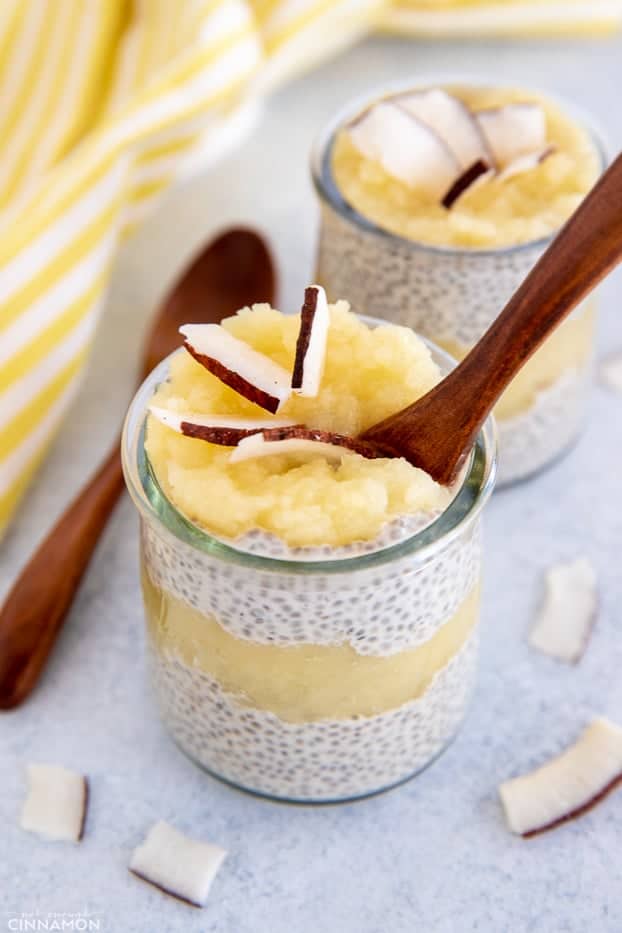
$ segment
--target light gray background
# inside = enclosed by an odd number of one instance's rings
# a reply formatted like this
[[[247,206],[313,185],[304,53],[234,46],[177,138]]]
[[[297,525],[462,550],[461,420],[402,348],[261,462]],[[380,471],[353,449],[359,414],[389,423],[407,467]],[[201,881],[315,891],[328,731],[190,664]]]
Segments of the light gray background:
[[[263,802],[230,789],[201,773],[176,750],[158,722],[145,679],[142,656],[143,629],[137,572],[137,521],[129,500],[122,501],[103,539],[40,689],[20,711],[0,715],[0,931],[6,927],[9,911],[96,911],[104,931],[217,931],[221,933],[309,933],[318,929],[350,933],[505,931],[617,933],[622,930],[622,791],[578,822],[529,842],[512,837],[505,828],[496,792],[497,782],[531,768],[572,741],[593,713],[605,713],[622,723],[621,560],[620,459],[622,452],[622,399],[596,386],[589,429],[569,458],[531,483],[496,495],[488,509],[481,676],[468,724],[446,756],[415,781],[373,800],[328,808],[297,808]],[[464,71],[547,86],[588,109],[605,125],[616,148],[622,148],[622,41],[479,44],[419,44],[380,38],[365,44],[276,95],[259,129],[235,158],[172,193],[120,257],[87,383],[51,455],[2,547],[0,585],[2,592],[112,439],[130,395],[140,339],[147,316],[182,264],[209,235],[234,221],[249,221],[269,234],[282,270],[281,308],[294,310],[312,273],[316,212],[307,171],[307,153],[315,132],[339,105],[378,82],[428,71]],[[590,648],[578,669],[559,665],[528,650],[525,638],[539,597],[542,571],[550,562],[585,554],[595,562],[602,590],[601,611]],[[159,817],[231,851],[204,912],[181,905],[127,874],[130,851]],[[44,843],[16,827],[25,787],[24,764],[33,761],[57,762],[89,774],[93,788],[87,835],[80,847]],[[618,274],[605,285],[600,337],[601,354],[622,347],[622,281]]]

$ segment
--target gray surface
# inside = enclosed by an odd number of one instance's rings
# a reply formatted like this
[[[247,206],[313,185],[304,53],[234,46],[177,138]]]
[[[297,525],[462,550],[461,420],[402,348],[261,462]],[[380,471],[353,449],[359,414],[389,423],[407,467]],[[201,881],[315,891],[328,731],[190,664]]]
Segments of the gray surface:
[[[143,630],[137,578],[136,520],[128,500],[120,505],[105,535],[39,691],[23,709],[0,718],[0,930],[8,927],[8,911],[93,911],[105,931],[218,931],[222,933],[309,933],[318,929],[349,933],[453,933],[473,930],[493,932],[622,931],[622,792],[578,822],[529,843],[511,837],[505,828],[496,794],[496,783],[537,764],[572,740],[592,713],[605,713],[622,723],[621,574],[620,456],[622,452],[621,398],[596,388],[589,430],[569,458],[530,484],[496,495],[488,511],[481,681],[468,723],[448,754],[417,780],[377,799],[331,808],[294,808],[262,802],[232,790],[203,775],[176,750],[158,723],[145,680],[142,658]],[[135,357],[145,315],[182,262],[206,236],[232,220],[249,220],[266,228],[285,267],[283,307],[295,309],[312,265],[315,210],[306,171],[306,151],[316,127],[350,95],[384,79],[432,70],[481,71],[493,65],[497,74],[551,87],[591,110],[605,124],[616,147],[622,146],[622,114],[619,101],[622,43],[438,46],[379,40],[359,48],[317,74],[286,89],[273,102],[258,134],[229,164],[173,193],[121,256],[90,374],[80,400],[0,553],[3,590],[110,440],[130,391]],[[568,668],[528,651],[525,637],[538,598],[541,570],[550,562],[581,554],[592,557],[602,584],[602,607],[593,640],[580,667]],[[132,878],[126,870],[131,850],[158,817],[231,850],[204,912],[193,911]],[[87,772],[93,784],[86,840],[80,847],[44,843],[16,828],[25,785],[24,765],[32,761],[57,762]],[[606,284],[599,344],[605,353],[622,345],[620,275]]]

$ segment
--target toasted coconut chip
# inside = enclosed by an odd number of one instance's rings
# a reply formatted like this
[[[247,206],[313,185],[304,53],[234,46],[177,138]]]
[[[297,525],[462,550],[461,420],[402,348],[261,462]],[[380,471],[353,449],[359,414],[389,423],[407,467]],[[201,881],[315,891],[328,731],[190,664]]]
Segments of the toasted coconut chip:
[[[475,117],[485,136],[491,149],[498,168],[503,170],[521,156],[535,152],[542,152],[546,147],[546,118],[543,108],[537,104],[524,102],[509,104],[503,107],[480,110],[475,113]]]
[[[23,807],[20,824],[24,830],[38,834],[52,840],[79,842],[82,838],[84,830],[88,805],[88,782],[85,776],[58,766],[30,764],[27,769],[29,785],[28,795]]]
[[[316,397],[319,392],[322,375],[323,375],[330,318],[325,290],[320,286],[314,285],[305,289],[305,298],[301,313],[301,323],[297,342],[295,360],[291,384],[294,391],[304,397]]]
[[[448,146],[464,171],[477,162],[482,161],[490,165],[494,163],[494,158],[481,127],[470,110],[462,101],[440,88],[434,88],[397,95],[392,100],[419,120],[429,126]]]
[[[180,332],[184,337],[184,345],[194,358],[220,380],[246,399],[273,413],[291,396],[290,374],[275,362],[232,335],[218,324],[191,324],[180,327]]]
[[[443,198],[441,203],[446,209],[450,209],[465,192],[490,179],[495,173],[485,162],[481,160],[475,163],[458,178]]]
[[[500,784],[499,792],[509,829],[514,833],[528,837],[535,835],[581,815],[596,804],[622,781],[622,728],[604,718],[596,718],[585,730],[576,743],[560,755],[530,774]]]
[[[282,418],[268,418],[246,419],[223,415],[215,415],[193,412],[178,412],[151,405],[148,410],[160,422],[180,434],[224,446],[235,446],[244,438],[268,428],[294,426],[298,424],[295,420]]]
[[[546,654],[568,663],[577,663],[586,649],[590,634],[596,619],[598,605],[596,572],[588,559],[579,559],[570,563],[557,565],[547,570],[545,600],[529,638],[530,645]]]
[[[532,170],[542,163],[556,151],[554,146],[548,146],[542,150],[531,152],[518,157],[508,164],[497,176],[499,180],[504,181]]]
[[[297,426],[292,428],[280,428],[270,429],[251,436],[241,441],[231,455],[230,462],[240,462],[245,460],[281,454],[299,455],[305,458],[320,456],[330,459],[339,460],[346,454],[358,454],[369,459],[388,456],[373,445],[355,438],[330,432]]]
[[[386,172],[409,186],[423,189],[433,198],[440,199],[451,186],[460,172],[460,164],[444,141],[431,128],[401,107],[388,101],[383,101],[373,106],[349,126],[350,138],[357,149],[366,157],[381,163]]]
[[[197,841],[186,836],[164,821],[159,821],[150,830],[144,842],[133,851],[129,868],[132,873],[168,894],[197,907],[205,906],[212,883],[227,854],[226,850],[211,844]]]
[[[601,382],[616,393],[622,393],[622,352],[613,355],[604,360],[600,365],[599,374]]]

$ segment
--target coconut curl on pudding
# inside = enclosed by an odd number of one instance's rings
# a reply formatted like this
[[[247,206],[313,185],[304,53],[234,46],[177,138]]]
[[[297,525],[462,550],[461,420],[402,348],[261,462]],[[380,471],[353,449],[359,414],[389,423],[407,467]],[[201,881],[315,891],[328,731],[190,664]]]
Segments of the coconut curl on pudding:
[[[563,225],[598,178],[600,172],[599,155],[589,135],[552,100],[520,89],[477,86],[449,86],[414,89],[389,95],[374,102],[338,130],[334,138],[331,157],[332,175],[341,194],[354,210],[383,229],[416,242],[433,245],[473,248],[499,248],[537,240],[551,235]]]
[[[279,539],[291,548],[326,546],[337,547],[373,540],[393,521],[427,516],[430,521],[448,507],[455,493],[403,459],[393,458],[356,439],[365,429],[419,398],[440,381],[441,373],[424,342],[409,329],[390,324],[371,327],[353,314],[344,300],[328,306],[322,287],[312,285],[306,292],[302,315],[286,315],[264,304],[243,309],[220,325],[190,325],[182,328],[187,352],[172,357],[169,378],[153,395],[145,448],[161,487],[172,503],[195,523],[212,534],[234,541],[257,530]]]

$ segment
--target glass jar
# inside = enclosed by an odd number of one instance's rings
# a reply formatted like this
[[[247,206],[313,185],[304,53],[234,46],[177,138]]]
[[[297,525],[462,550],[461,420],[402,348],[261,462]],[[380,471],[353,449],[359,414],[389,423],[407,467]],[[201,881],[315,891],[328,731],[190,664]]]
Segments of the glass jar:
[[[330,302],[347,295],[353,309],[364,308],[370,315],[408,326],[437,344],[458,359],[463,358],[488,328],[549,245],[555,235],[523,244],[487,249],[425,245],[386,231],[356,211],[343,197],[332,175],[332,154],[337,131],[376,99],[427,86],[504,86],[499,82],[447,76],[385,87],[351,103],[334,118],[317,139],[312,156],[312,173],[321,208],[321,218],[316,280],[325,287]],[[594,296],[582,303],[526,364],[495,408],[499,442],[498,486],[528,478],[558,458],[578,436],[584,420],[592,377],[596,312]],[[562,101],[563,111],[588,131],[605,170],[607,162],[606,147],[586,117]]]
[[[166,359],[147,379],[131,404],[124,431],[122,450],[127,485],[140,514],[141,566],[151,674],[163,721],[181,749],[208,772],[236,786],[268,797],[297,802],[330,802],[370,795],[407,779],[429,764],[450,742],[463,719],[476,674],[480,567],[480,515],[493,487],[496,466],[494,428],[490,420],[481,433],[460,489],[447,510],[422,530],[380,550],[348,556],[348,548],[339,550],[339,559],[307,559],[266,557],[233,548],[189,522],[164,495],[150,466],[144,447],[146,411],[157,385],[167,378],[169,363]],[[454,364],[444,352],[430,348],[445,373]]]

